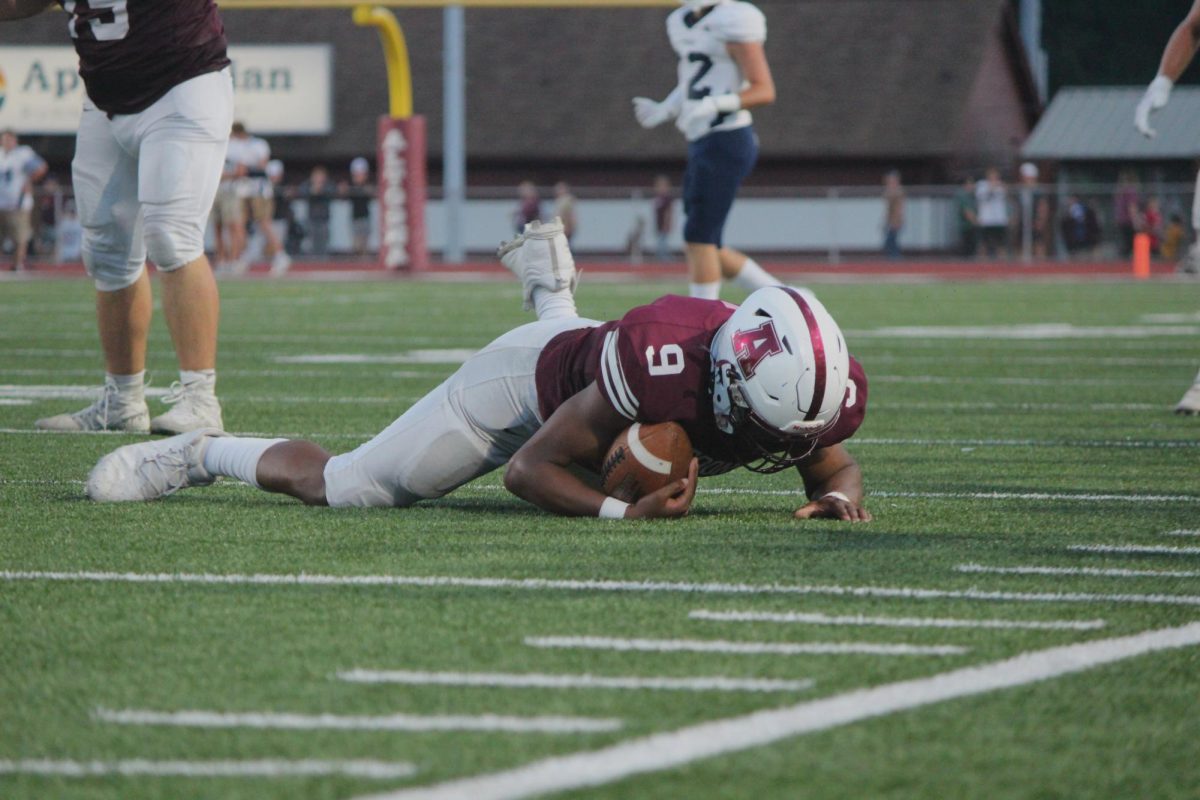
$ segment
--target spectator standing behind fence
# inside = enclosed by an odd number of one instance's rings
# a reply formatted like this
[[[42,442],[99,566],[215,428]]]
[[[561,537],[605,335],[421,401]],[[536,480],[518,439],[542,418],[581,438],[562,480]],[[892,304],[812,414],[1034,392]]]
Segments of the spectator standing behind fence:
[[[670,257],[669,240],[674,229],[675,219],[675,201],[670,180],[666,175],[660,175],[655,178],[653,207],[655,223],[656,245],[656,258],[660,261],[667,261]]]
[[[328,172],[325,167],[319,165],[312,168],[309,180],[302,185],[300,191],[300,198],[305,200],[307,204],[306,226],[307,226],[311,254],[319,256],[326,255],[328,249],[330,214],[331,203],[333,199],[333,187],[328,180]]]
[[[1145,233],[1150,237],[1151,245],[1151,252],[1156,255],[1160,252],[1163,236],[1163,217],[1159,201],[1156,197],[1147,199],[1141,212],[1139,232]]]
[[[1160,251],[1161,256],[1167,260],[1174,261],[1180,258],[1186,245],[1187,232],[1181,214],[1175,213],[1170,216],[1170,220],[1164,228],[1163,239]]]
[[[1064,243],[1070,255],[1076,256],[1089,251],[1099,243],[1099,223],[1094,209],[1077,195],[1070,195],[1061,222],[1061,231]]]
[[[1036,259],[1043,260],[1048,257],[1051,225],[1051,212],[1049,199],[1039,185],[1040,171],[1036,165],[1031,162],[1026,162],[1019,167],[1020,187],[1019,198],[1021,213],[1019,228],[1021,235],[1021,248],[1023,253],[1027,243],[1029,248],[1029,255]],[[1028,224],[1028,236],[1025,232]]]
[[[350,182],[342,186],[339,194],[348,199],[351,207],[351,215],[353,250],[356,255],[363,256],[368,253],[368,244],[371,230],[370,217],[370,205],[374,193],[370,181],[370,166],[366,158],[361,156],[353,159],[350,164]]]
[[[893,260],[901,258],[902,254],[899,242],[899,237],[904,224],[906,198],[901,182],[900,173],[896,170],[891,170],[885,174],[883,181],[884,188],[883,197],[885,205],[884,232],[884,239],[883,250],[886,257]]]
[[[249,216],[256,229],[256,234],[262,237],[262,255],[270,260],[272,275],[284,274],[290,266],[290,261],[272,224],[274,213],[274,187],[267,173],[267,166],[270,161],[271,150],[267,140],[249,134],[241,123],[235,123],[229,149],[234,150],[236,142],[238,159],[245,167],[245,174],[239,183],[239,195],[245,197],[244,201],[250,212]],[[236,271],[243,272],[249,268],[249,254],[245,249],[236,263]]]
[[[525,225],[540,220],[541,214],[539,193],[535,185],[529,181],[524,181],[517,186],[518,204],[512,215],[512,225],[519,235],[523,230]]]
[[[554,216],[560,219],[563,225],[565,236],[570,244],[574,244],[574,237],[578,229],[578,220],[576,208],[577,201],[566,182],[559,182],[555,186]]]
[[[57,231],[59,219],[60,205],[62,201],[60,185],[53,177],[46,177],[42,183],[40,192],[36,195],[32,214],[33,236],[30,246],[31,251],[39,255],[53,258],[57,258]]]
[[[1006,242],[1009,222],[1008,191],[997,168],[993,167],[986,170],[986,177],[977,184],[976,189],[977,212],[982,238],[983,249],[989,258],[996,258],[1004,247]]]
[[[1118,184],[1114,199],[1115,218],[1118,230],[1120,253],[1122,257],[1132,256],[1134,236],[1141,224],[1140,203],[1140,189],[1136,175],[1132,170],[1122,170],[1119,175]]]
[[[959,233],[960,255],[965,258],[972,258],[977,255],[978,247],[978,218],[976,196],[975,191],[977,182],[969,175],[964,178],[963,184],[955,195],[955,207]]]
[[[23,270],[32,232],[32,211],[33,207],[32,184],[44,176],[48,168],[46,162],[29,147],[20,144],[16,132],[8,128],[0,133],[0,253],[6,239],[11,239],[14,246],[14,257],[11,268],[15,271]]]
[[[240,146],[236,141],[231,128],[231,133],[225,153],[224,163],[213,206],[213,220],[216,243],[216,272],[231,272],[244,249],[246,233],[244,201],[239,194],[239,183],[246,171],[239,159]]]

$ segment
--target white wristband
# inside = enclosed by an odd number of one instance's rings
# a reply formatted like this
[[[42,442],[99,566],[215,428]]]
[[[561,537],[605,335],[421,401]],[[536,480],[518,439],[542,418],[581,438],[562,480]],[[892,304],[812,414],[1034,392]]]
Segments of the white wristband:
[[[830,491],[821,496],[819,499],[823,499],[831,497],[841,500],[850,504],[851,500],[847,495],[838,491]]]
[[[715,106],[718,112],[725,113],[732,113],[738,111],[742,108],[742,102],[739,94],[735,93],[730,93],[726,94],[714,96]]]
[[[630,504],[612,497],[606,497],[599,511],[598,518],[607,519],[624,519]]]

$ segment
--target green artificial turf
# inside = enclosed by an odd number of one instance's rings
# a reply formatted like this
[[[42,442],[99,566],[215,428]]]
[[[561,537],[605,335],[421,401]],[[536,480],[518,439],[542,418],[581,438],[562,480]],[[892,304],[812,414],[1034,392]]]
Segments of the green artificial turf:
[[[101,372],[89,284],[83,280],[0,283],[0,571],[530,578],[826,587],[817,593],[702,593],[472,586],[220,585],[0,579],[0,760],[130,760],[346,759],[411,762],[418,771],[408,779],[306,778],[57,777],[0,773],[1,798],[342,798],[496,771],[694,724],[1008,658],[1024,652],[1180,625],[1200,619],[1200,605],[1122,602],[1116,595],[1200,596],[1199,555],[1102,553],[1068,549],[1093,544],[1200,547],[1200,538],[1164,534],[1200,528],[1200,420],[1169,413],[1200,365],[1200,286],[1174,282],[815,284],[870,377],[869,413],[850,449],[863,466],[874,523],[793,522],[795,476],[739,473],[703,481],[692,515],[682,521],[632,524],[550,517],[504,492],[496,473],[443,500],[404,510],[316,510],[227,481],[145,505],[96,506],[82,497],[82,481],[96,458],[138,436],[29,434],[35,418],[83,406],[85,399],[30,398],[29,387],[98,385]],[[1200,648],[1149,654],[1041,683],[918,708],[563,795],[590,798],[1193,798],[1200,783],[1196,705]],[[321,282],[224,282],[219,385],[229,431],[308,437],[337,452],[364,442],[455,368],[416,351],[471,350],[526,320],[515,283]],[[353,714],[565,716],[621,720],[619,732],[578,733],[284,731],[119,725],[98,718],[99,708]],[[363,685],[336,680],[336,672],[354,668],[422,671],[813,679],[812,690],[763,693]],[[528,636],[957,645],[970,652],[946,656],[798,655],[620,652],[530,647]],[[712,621],[688,617],[698,609],[980,620],[1105,620],[1099,630],[935,629]],[[585,279],[578,299],[582,315],[603,320],[682,285]],[[835,594],[829,586],[1088,594],[1091,600],[1038,602]],[[1001,574],[960,572],[961,564],[1173,571],[1177,576]],[[163,389],[175,376],[168,337],[159,316],[150,339],[152,385]],[[400,357],[365,363],[296,363],[287,357],[333,354]],[[1068,335],[1037,326],[1074,325]]]

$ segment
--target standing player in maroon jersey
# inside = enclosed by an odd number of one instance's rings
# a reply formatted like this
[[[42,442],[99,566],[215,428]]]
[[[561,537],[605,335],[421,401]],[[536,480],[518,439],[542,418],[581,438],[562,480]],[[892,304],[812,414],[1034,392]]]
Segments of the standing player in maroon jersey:
[[[203,249],[203,236],[221,170],[232,121],[232,88],[223,27],[214,0],[55,0],[71,16],[67,26],[78,54],[86,93],[73,162],[73,179],[79,216],[84,229],[83,261],[97,288],[97,314],[107,373],[101,399],[84,410],[37,420],[37,428],[62,431],[112,430],[171,433],[222,427],[221,409],[215,395],[215,368],[219,301],[216,284]],[[151,285],[144,265],[148,256],[162,275],[163,308],[181,369],[180,380],[166,400],[174,408],[151,420],[143,392],[146,344],[152,309]],[[50,7],[52,0],[0,0],[0,21],[29,17]]]
[[[493,341],[375,438],[351,452],[334,457],[311,442],[227,437],[217,431],[198,431],[155,442],[125,446],[102,458],[88,477],[86,494],[99,501],[150,500],[229,475],[264,490],[286,493],[314,506],[403,506],[442,495],[506,463],[505,485],[511,492],[547,510],[564,515],[622,518],[676,517],[688,513],[699,476],[724,473],[740,466],[765,473],[796,466],[809,499],[794,516],[866,521],[860,468],[841,443],[857,430],[866,414],[867,384],[861,366],[850,357],[837,324],[814,298],[784,287],[760,288],[740,307],[718,301],[668,296],[606,324],[579,318],[574,305],[575,267],[560,223],[527,225],[524,234],[501,249],[502,261],[524,281],[526,309],[536,309],[539,319]],[[654,423],[671,420],[683,425],[697,452],[688,477],[630,504],[608,497],[578,476],[577,466],[594,473],[616,436],[633,422]]]

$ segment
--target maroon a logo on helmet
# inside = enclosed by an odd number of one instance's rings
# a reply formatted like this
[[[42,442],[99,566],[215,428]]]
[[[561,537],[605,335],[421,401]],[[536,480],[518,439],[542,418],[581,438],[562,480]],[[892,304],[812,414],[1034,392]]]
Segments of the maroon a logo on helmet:
[[[743,375],[747,379],[753,377],[762,361],[769,356],[781,353],[783,349],[772,320],[767,320],[757,328],[746,331],[736,331],[732,337],[734,352]]]

